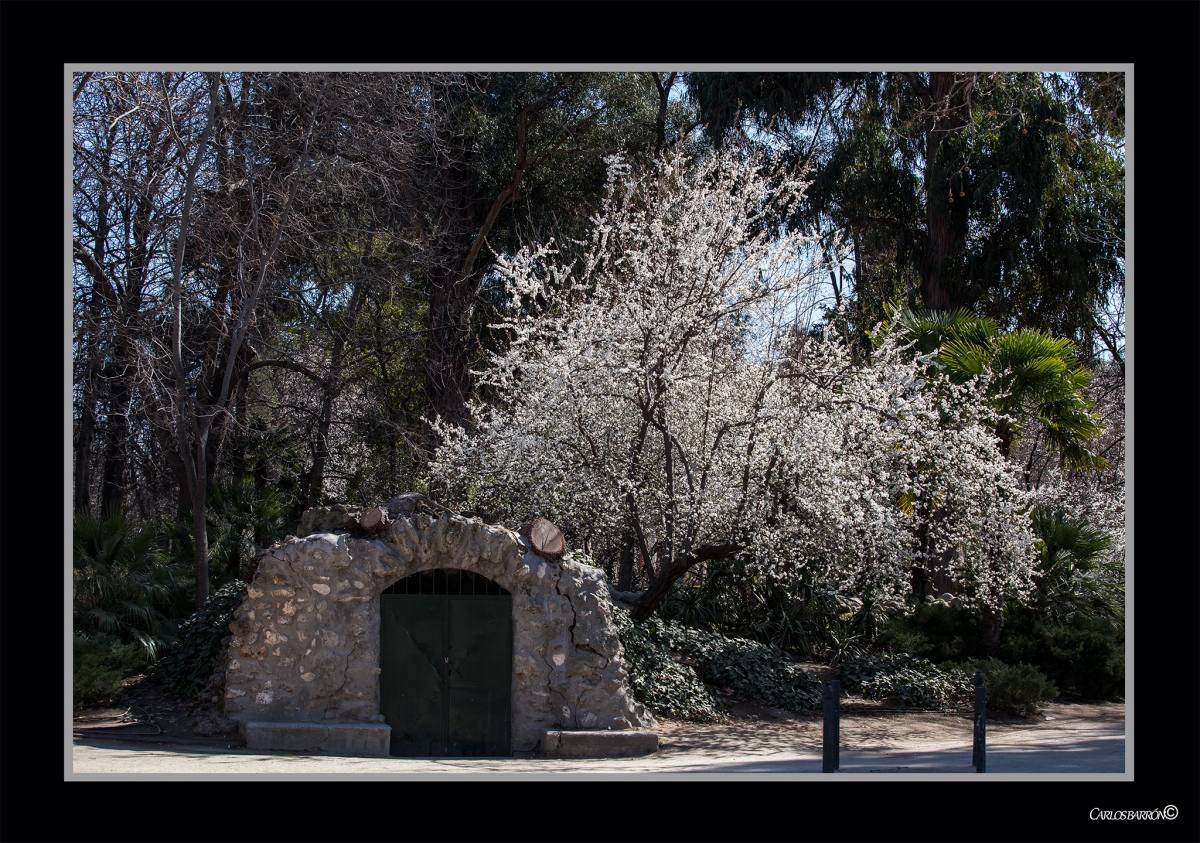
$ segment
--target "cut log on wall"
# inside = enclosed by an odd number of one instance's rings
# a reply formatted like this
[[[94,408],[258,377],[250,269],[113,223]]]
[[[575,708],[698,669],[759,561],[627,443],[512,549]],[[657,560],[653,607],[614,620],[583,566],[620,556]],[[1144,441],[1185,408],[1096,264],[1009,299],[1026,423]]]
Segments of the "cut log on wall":
[[[388,522],[387,514],[383,509],[376,507],[372,507],[365,510],[359,521],[360,527],[367,532],[373,532],[385,526]]]
[[[556,560],[562,557],[566,549],[563,534],[552,522],[539,517],[532,522],[529,536],[532,547],[537,554],[550,561]]]

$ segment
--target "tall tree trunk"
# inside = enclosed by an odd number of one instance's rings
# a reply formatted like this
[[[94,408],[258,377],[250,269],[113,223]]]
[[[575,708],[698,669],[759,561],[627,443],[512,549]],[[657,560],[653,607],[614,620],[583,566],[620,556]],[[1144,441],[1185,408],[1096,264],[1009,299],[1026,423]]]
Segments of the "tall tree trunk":
[[[965,304],[951,277],[949,261],[957,250],[965,233],[965,214],[953,212],[951,164],[947,159],[946,141],[966,124],[966,86],[959,74],[952,72],[929,73],[928,87],[916,89],[925,104],[926,118],[924,182],[926,206],[926,228],[921,258],[922,291],[923,303],[926,308],[943,311]],[[958,197],[961,209],[965,197]]]
[[[630,540],[627,539],[620,552],[618,569],[617,590],[627,592],[632,590],[633,580],[633,566],[634,550]]]
[[[341,393],[347,343],[350,335],[356,326],[367,292],[369,281],[364,278],[355,282],[348,307],[334,338],[328,371],[322,384],[323,394],[313,452],[313,465],[303,478],[303,493],[306,507],[319,506],[323,491],[323,480],[329,452],[328,443],[334,402]]]
[[[466,402],[470,392],[469,365],[471,321],[475,295],[474,286],[460,276],[456,266],[448,265],[437,270],[431,278],[431,291],[429,307],[429,332],[426,377],[426,396],[431,415],[453,424],[462,423],[466,414]],[[457,253],[460,257],[471,244],[461,243],[462,251]]]
[[[989,656],[997,656],[1001,640],[1001,633],[1003,625],[1003,615],[1001,610],[985,606],[982,610],[981,626],[982,632],[982,642],[985,650]]]
[[[672,72],[664,79],[656,72],[651,72],[651,76],[659,96],[659,105],[656,120],[656,133],[655,158],[661,157],[662,152],[666,145],[666,119],[668,111],[670,93],[677,76],[677,72]]]
[[[77,512],[89,513],[91,509],[91,451],[95,436],[96,419],[95,414],[95,396],[90,379],[85,380],[83,399],[80,406],[80,417],[73,446],[74,458],[73,509]]]
[[[74,511],[91,512],[92,450],[96,433],[99,396],[99,379],[102,373],[104,356],[98,334],[106,303],[113,317],[118,301],[114,286],[105,269],[112,203],[109,191],[101,188],[96,199],[95,234],[91,250],[85,249],[79,240],[73,240],[73,257],[84,265],[92,279],[87,315],[88,322],[78,347],[89,355],[82,380],[83,385],[79,424],[74,445]],[[112,146],[116,124],[109,129],[100,167],[103,184],[111,181]],[[75,91],[76,98],[92,74],[84,74]]]
[[[203,475],[194,478],[191,493],[194,557],[196,572],[196,582],[195,605],[197,609],[203,606],[209,595],[209,554],[206,519],[206,479]],[[206,462],[203,447],[198,445],[195,462],[199,466],[204,466]]]
[[[150,253],[150,218],[152,205],[147,199],[137,203],[132,222],[133,243],[126,269],[125,288],[121,297],[121,308],[125,318],[118,327],[113,364],[108,374],[110,384],[106,431],[106,441],[102,495],[102,509],[124,507],[126,490],[126,467],[130,426],[128,417],[132,403],[134,374],[138,369],[138,353],[131,335],[133,317],[141,312],[143,286]]]
[[[313,463],[302,479],[305,508],[321,505],[324,471],[328,457],[328,436],[331,425],[332,411],[335,396],[331,390],[326,390],[323,395],[313,450]]]
[[[130,388],[126,374],[116,370],[110,380],[109,398],[105,431],[105,442],[101,499],[102,511],[106,512],[124,507],[125,499],[126,451],[129,428],[128,414],[131,402]]]
[[[923,558],[911,567],[911,582],[912,596],[918,601],[923,601],[925,597],[931,593],[931,585],[929,575],[928,559],[932,551],[932,545],[930,515],[927,504],[919,498],[916,503],[916,510],[918,519],[917,540]]]
[[[937,198],[929,197],[927,201],[927,231],[925,247],[925,258],[922,268],[922,296],[925,307],[937,311],[945,311],[951,308],[951,294],[947,287],[946,268],[946,258],[954,243],[954,239],[949,210],[944,207],[945,197],[939,195]]]
[[[246,441],[245,436],[241,435],[241,431],[247,429],[249,425],[247,401],[249,378],[243,377],[238,379],[234,388],[234,395],[230,412],[231,420],[234,424],[235,435],[232,442],[227,446],[231,448],[229,460],[232,475],[237,479],[247,475]]]

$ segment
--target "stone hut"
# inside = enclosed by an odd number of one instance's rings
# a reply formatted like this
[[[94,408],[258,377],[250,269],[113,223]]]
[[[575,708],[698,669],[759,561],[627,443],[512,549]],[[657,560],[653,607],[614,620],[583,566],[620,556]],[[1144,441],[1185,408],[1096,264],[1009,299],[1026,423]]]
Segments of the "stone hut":
[[[225,670],[224,715],[238,723],[250,747],[372,755],[626,755],[657,748],[653,717],[633,699],[612,617],[614,609],[602,571],[566,555],[536,553],[527,535],[447,511],[436,516],[413,510],[419,496],[409,494],[372,513],[370,531],[361,528],[358,514],[343,507],[309,510],[301,523],[302,538],[292,538],[264,553],[245,597],[233,614]]]

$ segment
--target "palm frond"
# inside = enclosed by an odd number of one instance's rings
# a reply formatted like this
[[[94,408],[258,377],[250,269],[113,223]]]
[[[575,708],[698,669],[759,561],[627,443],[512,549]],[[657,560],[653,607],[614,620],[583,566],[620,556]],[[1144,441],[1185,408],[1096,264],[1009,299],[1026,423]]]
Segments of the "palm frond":
[[[166,626],[167,620],[163,610],[175,596],[175,582],[180,570],[162,551],[162,538],[156,523],[135,523],[122,511],[110,511],[97,516],[84,512],[76,513],[73,526],[73,609],[75,631],[82,635],[111,634],[128,643],[136,642],[144,647]]]

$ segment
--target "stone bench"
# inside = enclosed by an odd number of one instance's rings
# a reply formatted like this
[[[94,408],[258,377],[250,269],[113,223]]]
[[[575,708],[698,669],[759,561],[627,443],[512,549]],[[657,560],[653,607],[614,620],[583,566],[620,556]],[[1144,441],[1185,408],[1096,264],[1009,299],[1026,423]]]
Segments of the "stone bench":
[[[349,722],[303,722],[247,721],[242,724],[241,730],[248,749],[299,751],[310,751],[346,756],[389,756],[391,727],[384,724]]]
[[[540,754],[545,757],[566,758],[596,758],[638,756],[657,752],[659,744],[658,734],[650,731],[616,730],[591,731],[543,729]]]

